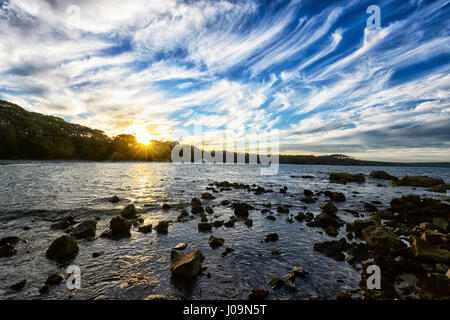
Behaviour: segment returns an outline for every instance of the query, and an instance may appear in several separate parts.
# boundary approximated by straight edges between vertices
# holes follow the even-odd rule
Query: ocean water
[[[425,175],[442,178],[450,183],[450,168],[316,166],[280,165],[278,174],[271,176],[261,176],[261,165],[230,164],[226,165],[147,163],[43,162],[12,162],[0,166],[0,237],[19,236],[29,242],[16,245],[18,252],[16,256],[0,259],[0,299],[142,299],[151,294],[161,294],[177,299],[245,299],[252,288],[267,288],[266,282],[274,275],[282,276],[291,271],[294,266],[304,266],[310,273],[305,279],[296,279],[297,292],[292,292],[282,289],[270,292],[269,299],[307,299],[314,294],[324,299],[332,299],[346,287],[359,288],[360,270],[352,268],[346,261],[338,262],[312,250],[314,243],[335,239],[325,234],[322,229],[307,227],[304,222],[286,223],[287,214],[276,213],[276,205],[291,205],[290,214],[295,215],[299,212],[311,212],[315,215],[320,213],[320,206],[327,200],[322,194],[314,205],[301,202],[304,188],[315,192],[329,190],[343,192],[347,198],[346,202],[336,204],[339,209],[338,214],[345,222],[356,219],[343,209],[355,210],[368,217],[362,202],[381,201],[380,209],[389,207],[389,202],[394,198],[409,194],[438,198],[440,194],[432,193],[423,188],[391,187],[388,181],[370,180],[363,184],[330,184],[328,178],[330,172],[369,173],[377,168],[399,177],[407,175]],[[226,240],[224,246],[214,250],[208,244],[209,233],[199,233],[197,229],[199,218],[185,222],[175,222],[183,206],[190,212],[190,202],[193,197],[200,197],[210,182],[225,181],[259,185],[274,192],[259,194],[237,189],[213,193],[216,199],[204,202],[214,208],[214,214],[207,216],[211,220],[226,220],[233,215],[233,209],[220,204],[222,200],[242,201],[256,207],[249,213],[254,225],[250,228],[238,221],[233,228],[213,228],[212,234]],[[53,240],[62,235],[63,231],[50,229],[50,225],[69,213],[75,214],[77,221],[97,219],[97,238],[93,240],[78,240],[80,252],[74,259],[63,264],[46,259],[45,252]],[[129,203],[134,203],[146,223],[156,223],[161,220],[171,220],[168,234],[160,235],[154,232],[142,235],[134,225],[130,238],[117,241],[98,237],[108,228],[110,219]],[[199,248],[205,256],[206,273],[187,285],[181,285],[171,280],[170,265],[170,249],[181,241],[189,244],[185,252]],[[51,273],[64,273],[68,265],[78,265],[81,270],[81,289],[70,291],[64,283],[51,288],[50,294],[40,296],[38,291]],[[271,202],[276,222],[266,219],[267,214],[261,214],[262,204]],[[277,232],[280,240],[272,243],[262,242],[266,234]],[[28,282],[24,289],[16,292],[8,287],[24,279]],[[107,201],[114,194],[122,200],[115,205]],[[227,246],[236,250],[223,258],[222,253]],[[91,258],[94,251],[105,251],[99,258]],[[173,209],[161,210],[163,203],[171,204]],[[277,256],[271,254],[270,249],[277,249],[281,254]],[[312,175],[313,179],[302,179],[301,175]],[[282,187],[288,187],[285,194],[278,192]],[[337,239],[343,236],[345,231],[343,226]],[[26,225],[32,229],[23,230]]]

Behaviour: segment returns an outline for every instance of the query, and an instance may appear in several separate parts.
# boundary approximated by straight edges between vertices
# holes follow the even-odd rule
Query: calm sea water
[[[337,262],[312,250],[314,243],[333,239],[316,228],[311,228],[295,220],[291,224],[284,221],[287,215],[276,213],[276,204],[291,205],[290,213],[296,215],[299,211],[320,214],[320,205],[327,200],[322,195],[315,204],[306,205],[300,201],[306,188],[315,192],[329,190],[344,192],[347,202],[338,204],[340,218],[346,221],[355,220],[352,215],[345,213],[342,209],[352,209],[364,213],[362,201],[381,201],[380,209],[387,207],[393,198],[408,194],[416,194],[436,198],[440,195],[421,188],[392,187],[385,181],[369,180],[364,184],[330,184],[328,178],[329,172],[369,173],[376,168],[399,177],[406,175],[426,175],[441,178],[450,183],[450,168],[309,166],[280,165],[279,174],[272,176],[260,176],[260,165],[212,165],[147,163],[31,162],[0,165],[0,238],[14,235],[30,241],[16,245],[18,255],[10,258],[0,258],[0,299],[142,299],[151,294],[162,294],[178,299],[245,299],[252,288],[265,288],[268,280],[275,275],[283,276],[295,266],[305,266],[310,273],[308,277],[296,280],[297,291],[292,293],[282,289],[270,293],[270,299],[308,299],[312,294],[330,300],[345,287],[359,288],[360,272],[345,262]],[[40,297],[38,290],[43,286],[48,275],[56,272],[65,273],[66,266],[45,258],[45,251],[53,240],[63,234],[63,231],[51,230],[50,225],[66,214],[73,213],[79,221],[100,218],[97,225],[97,237],[108,228],[110,219],[129,203],[135,204],[147,224],[167,219],[172,221],[167,235],[141,234],[133,226],[131,238],[118,241],[100,238],[93,240],[79,240],[80,253],[70,263],[81,267],[82,288],[71,293],[64,284],[52,288],[50,294]],[[194,197],[200,197],[210,182],[225,181],[259,185],[274,192],[256,195],[245,190],[234,190],[215,193],[216,199],[208,202],[215,211],[210,220],[226,220],[234,214],[231,208],[220,205],[221,200],[244,201],[258,209],[249,212],[255,224],[250,228],[238,221],[233,228],[212,229],[214,235],[225,239],[225,246],[214,250],[207,245],[210,234],[197,232],[198,219],[180,223],[175,221],[180,209],[160,210],[162,203],[184,206],[190,211],[189,201]],[[201,276],[190,286],[182,287],[172,282],[169,269],[171,248],[180,242],[189,243],[188,250],[201,249],[206,258],[204,262],[211,277]],[[270,221],[260,211],[267,202],[272,203],[276,221]],[[27,278],[28,284],[23,290],[16,292],[8,289],[10,285]],[[279,233],[279,241],[272,243],[263,243],[264,236],[273,232]],[[123,200],[115,206],[106,200],[115,194]],[[223,258],[221,254],[227,246],[236,250]],[[106,251],[103,256],[91,258],[94,251]],[[292,178],[292,176],[313,175],[313,179]],[[271,248],[280,251],[280,257],[270,254]],[[286,195],[279,192],[284,185],[288,188]],[[344,235],[345,228],[341,228],[339,238]],[[32,229],[24,232],[25,225]]]

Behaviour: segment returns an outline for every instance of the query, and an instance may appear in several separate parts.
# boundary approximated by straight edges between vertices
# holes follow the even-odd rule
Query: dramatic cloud
[[[103,130],[108,134],[133,133],[155,138],[175,138],[177,128],[192,135],[196,126],[203,125],[204,142],[212,145],[225,132],[233,132],[233,140],[256,139],[261,132],[278,130],[280,134],[280,151],[287,153],[344,153],[367,159],[414,161],[450,161],[450,29],[448,0],[438,0],[430,2],[418,1],[384,0],[377,3],[381,9],[381,29],[366,29],[368,1],[268,1],[250,0],[246,1],[116,0],[11,0],[0,2],[0,98],[22,105],[29,110],[60,116],[67,120]]]

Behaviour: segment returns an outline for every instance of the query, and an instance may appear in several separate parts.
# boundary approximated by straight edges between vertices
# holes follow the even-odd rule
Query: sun
[[[146,129],[144,128],[142,128],[137,131],[135,135],[136,137],[137,142],[140,143],[144,145],[150,145],[151,143],[150,141],[155,138],[153,137],[155,136],[150,135]]]

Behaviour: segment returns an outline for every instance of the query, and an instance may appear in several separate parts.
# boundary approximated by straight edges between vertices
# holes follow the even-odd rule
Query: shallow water
[[[329,184],[329,172],[369,173],[376,168],[400,177],[407,175],[425,175],[442,178],[450,183],[450,168],[314,166],[280,165],[278,175],[262,177],[259,165],[217,165],[145,163],[43,162],[13,163],[0,166],[0,238],[14,235],[30,241],[16,245],[19,254],[10,258],[0,258],[0,299],[142,299],[151,294],[162,294],[178,299],[245,299],[250,290],[256,287],[266,288],[266,282],[274,275],[282,276],[298,265],[306,267],[310,274],[304,279],[296,279],[297,292],[292,293],[283,289],[270,292],[270,299],[306,299],[313,295],[330,300],[346,286],[357,288],[361,271],[353,269],[347,262],[338,262],[312,250],[314,243],[335,239],[320,233],[322,229],[309,227],[295,220],[292,224],[285,222],[287,215],[276,213],[276,204],[291,205],[290,213],[296,215],[299,211],[320,214],[319,206],[327,199],[322,195],[316,203],[308,205],[299,201],[303,196],[303,190],[321,191],[330,190],[344,192],[347,202],[336,204],[339,209],[338,215],[347,222],[356,219],[341,209],[352,209],[364,214],[362,201],[380,200],[379,210],[388,207],[391,199],[408,194],[416,194],[436,198],[440,195],[421,188],[390,187],[388,181],[370,180],[363,184]],[[93,240],[79,240],[80,253],[72,260],[62,265],[45,258],[45,251],[53,240],[64,233],[58,230],[50,230],[50,225],[66,214],[73,213],[78,221],[100,218],[97,225],[97,237],[108,228],[110,219],[129,203],[134,203],[147,224],[163,220],[172,220],[168,235],[142,234],[133,226],[131,238],[118,241],[101,238]],[[225,181],[258,185],[275,191],[258,195],[237,189],[215,193],[216,199],[205,202],[215,210],[210,220],[226,220],[234,214],[231,208],[220,205],[221,200],[243,201],[255,207],[249,214],[255,224],[250,228],[238,221],[233,228],[213,228],[214,235],[225,239],[225,245],[215,250],[208,246],[209,233],[198,233],[197,226],[199,219],[178,223],[176,219],[180,209],[161,210],[161,204],[166,203],[184,207],[190,212],[189,202],[194,197],[200,197],[210,182]],[[187,251],[197,248],[202,250],[210,278],[201,275],[189,286],[172,283],[169,269],[171,248],[180,242],[189,243]],[[40,296],[38,290],[43,286],[48,275],[57,272],[64,273],[68,264],[81,266],[81,290],[69,291],[64,283],[51,289],[48,295]],[[271,202],[276,221],[270,221],[260,211],[266,202]],[[25,288],[17,292],[8,289],[11,285],[26,278],[28,282]],[[273,232],[279,233],[279,241],[272,243],[263,243],[264,236]],[[116,194],[123,200],[115,206],[106,200]],[[226,247],[232,247],[235,251],[225,257],[220,256]],[[94,251],[106,251],[103,256],[91,258]],[[292,176],[313,175],[313,179],[292,178]],[[281,252],[280,256],[271,255],[270,248]],[[286,195],[279,192],[284,185],[288,187]],[[27,231],[23,230],[24,225],[32,228]],[[340,229],[340,239],[346,227]],[[378,182],[385,186],[377,187]]]

